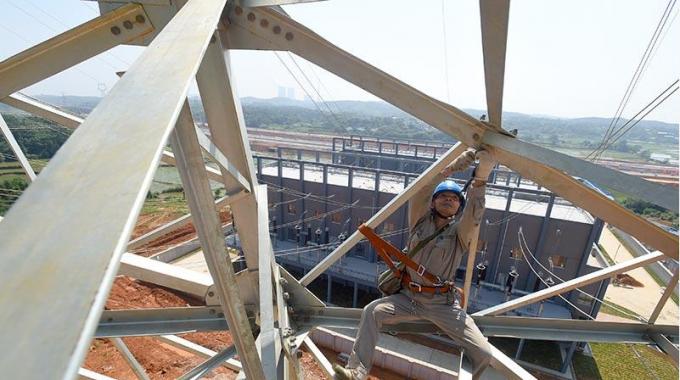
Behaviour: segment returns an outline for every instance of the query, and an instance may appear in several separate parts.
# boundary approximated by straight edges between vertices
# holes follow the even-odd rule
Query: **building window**
[[[287,206],[287,212],[290,214],[297,214],[296,207],[295,203],[288,203]]]
[[[314,217],[321,217],[322,213],[322,211],[317,209],[318,210],[314,210]]]
[[[557,255],[554,255],[550,256],[549,261],[551,264],[553,268],[565,268],[566,262],[566,258],[563,256]]]
[[[342,215],[342,214],[338,212],[331,214],[331,221],[334,223],[339,224],[341,223]]]

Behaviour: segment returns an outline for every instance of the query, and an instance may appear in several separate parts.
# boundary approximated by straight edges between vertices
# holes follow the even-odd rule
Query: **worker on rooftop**
[[[495,163],[488,151],[468,149],[437,175],[430,184],[419,191],[409,202],[409,222],[410,232],[407,255],[416,263],[420,265],[419,270],[413,270],[407,266],[401,279],[401,288],[393,294],[376,300],[367,305],[363,310],[358,332],[347,367],[335,366],[336,379],[353,380],[366,378],[372,364],[379,331],[383,325],[423,319],[431,321],[464,349],[464,354],[471,360],[473,367],[473,379],[477,379],[488,365],[491,357],[490,345],[473,321],[461,307],[461,291],[454,284],[456,272],[484,213],[486,182]],[[445,179],[455,172],[466,170],[474,161],[476,157],[479,161],[471,186],[467,191],[467,200],[463,196],[463,191],[455,182]],[[425,271],[435,276],[436,282],[428,281],[423,275]]]

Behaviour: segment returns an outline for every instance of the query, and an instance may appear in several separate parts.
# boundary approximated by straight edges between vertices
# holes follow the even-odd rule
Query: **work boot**
[[[356,368],[346,368],[341,366],[337,364],[334,364],[333,367],[335,373],[334,380],[364,380],[367,378],[368,372],[361,364]]]

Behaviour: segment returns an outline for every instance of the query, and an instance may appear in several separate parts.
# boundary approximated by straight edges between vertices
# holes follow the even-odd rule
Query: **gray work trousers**
[[[390,324],[425,319],[433,323],[464,349],[465,356],[469,358],[473,366],[473,379],[478,379],[491,360],[491,349],[488,342],[474,322],[459,306],[457,302],[453,303],[446,295],[414,294],[407,290],[403,290],[399,293],[375,300],[366,306],[363,310],[358,332],[347,367],[356,368],[360,363],[369,370],[372,365],[374,353],[380,330],[384,323]]]

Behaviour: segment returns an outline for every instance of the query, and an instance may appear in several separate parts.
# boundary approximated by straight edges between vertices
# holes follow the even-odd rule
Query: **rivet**
[[[209,309],[209,314],[215,314],[215,309]]]
[[[477,141],[481,138],[480,137],[477,133],[474,133],[472,137],[473,137],[473,140]]]
[[[260,22],[260,26],[265,28],[268,27],[269,22],[268,21],[267,19],[262,19]]]
[[[139,23],[145,23],[146,20],[144,16],[142,15],[138,15],[135,17],[135,21]]]
[[[288,31],[285,35],[285,39],[289,41],[293,40],[293,33],[289,32]]]
[[[250,12],[249,12],[247,16],[248,21],[251,21],[252,22],[256,20],[256,17],[254,13]]]
[[[121,32],[120,28],[118,26],[115,26],[111,27],[110,31],[115,35],[119,35]]]
[[[237,15],[241,15],[243,12],[243,8],[239,6],[237,6],[234,10],[235,14]]]
[[[274,34],[280,34],[281,32],[281,27],[277,25],[278,26],[274,26],[272,30]]]
[[[214,295],[214,292],[210,291],[209,293],[208,291],[208,296],[211,297],[215,296]]]
[[[128,30],[133,28],[133,23],[131,21],[127,20],[123,22],[123,26],[127,29],[128,29]]]

